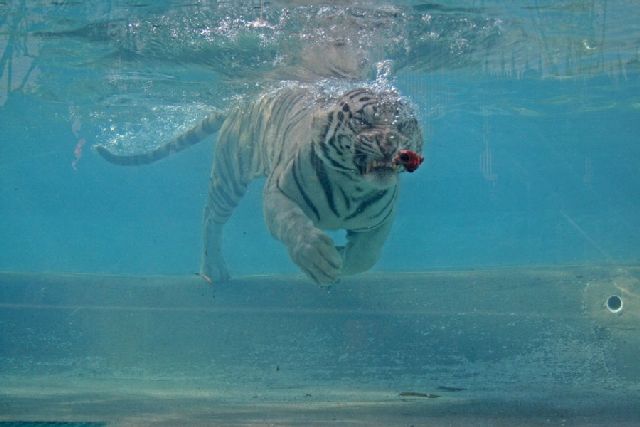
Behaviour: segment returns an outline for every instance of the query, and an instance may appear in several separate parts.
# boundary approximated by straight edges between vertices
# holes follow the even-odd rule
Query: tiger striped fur
[[[204,213],[204,247],[200,274],[218,281],[228,281],[229,275],[221,250],[223,226],[229,218],[252,180],[259,177],[266,177],[263,193],[264,216],[271,234],[285,244],[292,259],[310,278],[319,283],[332,283],[341,276],[366,271],[378,260],[382,246],[390,230],[398,191],[398,174],[404,168],[393,160],[401,149],[422,152],[422,135],[412,109],[395,91],[360,88],[349,91],[338,97],[330,96],[308,87],[297,86],[282,88],[232,109],[224,120],[219,114],[210,115],[191,130],[153,151],[137,155],[118,155],[99,145],[96,150],[108,161],[122,165],[136,165],[150,163],[196,143],[214,132],[219,132],[211,173],[208,198]],[[323,229],[346,229],[347,245],[338,248]]]

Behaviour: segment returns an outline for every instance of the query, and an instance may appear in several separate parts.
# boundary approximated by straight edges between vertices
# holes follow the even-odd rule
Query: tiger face
[[[322,133],[320,143],[322,156],[335,168],[356,177],[364,184],[374,188],[383,189],[397,185],[398,174],[406,169],[404,164],[398,160],[401,153],[409,150],[419,155],[422,151],[422,135],[412,108],[395,91],[377,92],[362,88],[345,93],[328,112],[326,118],[326,125]]]

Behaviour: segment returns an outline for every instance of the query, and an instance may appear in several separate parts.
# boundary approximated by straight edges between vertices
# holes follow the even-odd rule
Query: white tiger
[[[341,276],[367,271],[377,260],[392,223],[398,191],[398,173],[404,170],[413,171],[422,160],[422,135],[411,106],[395,90],[355,89],[335,98],[310,87],[296,86],[282,88],[237,106],[226,117],[218,113],[210,115],[189,131],[151,152],[134,155],[115,154],[104,146],[96,146],[97,152],[110,162],[122,165],[138,165],[153,162],[196,143],[219,130],[210,180],[209,193],[204,215],[204,247],[200,274],[215,281],[227,281],[229,275],[221,250],[223,226],[244,194],[249,182],[258,177],[266,177],[263,193],[264,216],[271,234],[285,244],[292,260],[312,279],[319,283],[333,283]],[[346,229],[347,245],[338,247],[322,229]],[[419,158],[419,163],[408,166],[406,153],[413,153]]]

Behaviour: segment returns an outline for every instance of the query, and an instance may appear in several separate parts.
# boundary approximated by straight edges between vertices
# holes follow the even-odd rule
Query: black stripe
[[[392,205],[395,200],[396,196],[397,188],[396,186],[392,195],[387,203],[381,208],[379,212],[374,215],[369,216],[368,218],[373,220],[374,219],[375,219],[381,215]],[[389,215],[387,212],[387,216]]]
[[[332,113],[330,114],[328,114],[327,123],[323,136],[323,142],[324,140],[328,134],[332,126],[334,118]]]
[[[378,102],[378,100],[369,98],[365,101],[363,101],[359,104],[356,106],[358,107],[355,113],[353,114],[362,113],[363,109],[371,105],[376,105]]]
[[[312,149],[310,152],[310,158],[311,164],[314,168],[320,184],[325,194],[326,199],[330,209],[337,216],[339,216],[336,207],[333,192],[333,188],[327,174],[325,166],[320,160],[320,159]]]
[[[214,187],[210,193],[211,198],[216,201],[215,206],[216,206],[216,210],[222,208],[228,210],[233,209],[238,204],[233,199],[229,198],[229,195],[220,187]]]
[[[363,88],[358,88],[360,89],[355,89],[351,91],[346,93],[344,96],[351,100],[360,95],[361,94],[370,92],[368,90]]]
[[[215,165],[215,173],[221,177],[221,181],[227,186],[231,188],[235,194],[243,195],[246,189],[236,184],[240,184],[236,173],[237,169],[234,168],[234,160],[237,160],[233,156],[238,154],[232,152],[232,144],[228,143],[222,146],[220,151],[216,153],[221,155],[221,159],[216,158]]]
[[[342,188],[343,187],[339,187],[339,189],[342,195],[344,201],[345,207],[347,211],[350,210],[351,204],[351,198],[345,192]]]
[[[345,176],[349,176],[351,179],[351,176],[346,174],[353,171],[333,158],[327,145],[327,143],[333,147],[338,154],[340,154],[340,148],[335,145],[335,139],[336,137],[334,129],[334,133],[327,142],[327,137],[331,127],[334,118],[333,114],[329,114],[328,122],[324,130],[320,144],[323,156],[327,161],[329,161],[333,168],[345,173]],[[317,157],[317,154],[313,154]]]
[[[376,193],[371,197],[362,202],[356,209],[352,214],[345,218],[347,220],[352,219],[356,217],[364,214],[365,210],[378,201],[387,194],[387,190],[383,190]]]
[[[330,155],[329,148],[325,144],[321,144],[321,148],[323,155],[324,159],[325,159],[330,163],[332,167],[342,173],[346,176],[348,176],[352,179],[351,175],[353,172],[353,170],[345,166],[334,159]]]
[[[357,129],[355,128],[351,122],[352,121],[348,121],[346,124],[349,129],[350,130],[355,134],[357,135],[359,133]]]
[[[282,146],[284,142],[278,141],[277,141],[279,148],[278,153],[278,157],[275,161],[272,167],[274,169],[279,165],[281,164],[285,151]],[[262,144],[267,144],[267,142],[264,138],[264,134],[260,137],[262,137]],[[267,152],[267,156],[271,156],[269,155],[272,154]]]
[[[393,208],[390,208],[386,216],[378,223],[381,224],[382,224],[386,222],[393,213]],[[395,200],[395,197],[391,199],[394,200]]]
[[[329,139],[327,143],[332,147],[333,147],[335,151],[340,151],[338,147],[335,144],[336,137],[335,132]]]
[[[303,188],[300,182],[298,175],[297,169],[295,163],[292,167],[292,173],[295,183],[297,187],[298,191],[304,200],[307,206],[314,214],[318,222],[320,219],[319,213],[316,207],[306,193]],[[280,190],[285,194],[287,194],[281,189],[279,179],[277,185]]]
[[[324,129],[321,135],[321,141],[323,144],[326,139],[327,134],[328,135],[330,129],[330,125],[328,124],[327,124]]]

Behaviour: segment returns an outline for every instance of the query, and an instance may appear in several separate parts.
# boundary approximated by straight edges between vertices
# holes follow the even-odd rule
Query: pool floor
[[[373,273],[346,279],[328,289],[316,286],[297,276],[259,276],[239,278],[227,284],[208,284],[197,277],[129,277],[81,274],[0,273],[0,425],[36,425],[40,423],[97,423],[85,425],[361,425],[445,426],[640,425],[640,267],[607,265],[400,273]]]

